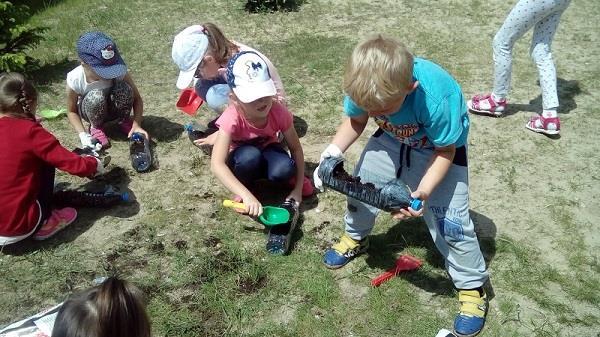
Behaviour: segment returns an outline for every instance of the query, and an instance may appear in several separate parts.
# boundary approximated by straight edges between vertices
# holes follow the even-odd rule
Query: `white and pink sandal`
[[[499,117],[503,114],[506,109],[507,103],[506,99],[499,101],[495,101],[492,97],[491,93],[487,94],[482,94],[474,96],[471,100],[467,101],[467,105],[470,110],[478,113],[492,116]]]
[[[530,120],[526,123],[525,127],[530,130],[539,133],[550,135],[555,135],[559,134],[560,130],[560,119],[557,117],[545,118],[541,116],[537,115],[530,118]]]

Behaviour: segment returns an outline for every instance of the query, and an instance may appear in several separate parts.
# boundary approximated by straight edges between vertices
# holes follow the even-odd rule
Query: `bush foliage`
[[[303,0],[247,0],[245,6],[245,10],[252,13],[264,12],[283,11],[296,11]]]
[[[0,1],[0,71],[13,71],[24,72],[32,70],[39,66],[39,61],[27,55],[27,51],[32,48],[44,39],[43,34],[47,29],[46,27],[32,27],[26,23],[31,15],[29,7],[22,5],[15,5],[8,1]]]

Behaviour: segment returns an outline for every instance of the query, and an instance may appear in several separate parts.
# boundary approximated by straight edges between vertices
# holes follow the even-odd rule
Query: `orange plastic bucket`
[[[203,101],[195,92],[194,88],[187,88],[182,90],[179,98],[176,104],[177,108],[185,113],[189,115],[195,115],[199,107],[202,105]]]

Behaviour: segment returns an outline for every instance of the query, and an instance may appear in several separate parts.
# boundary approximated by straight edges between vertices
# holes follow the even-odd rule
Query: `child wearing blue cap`
[[[78,133],[82,146],[97,149],[110,147],[109,140],[103,129],[106,122],[118,120],[121,130],[130,137],[134,132],[143,133],[148,139],[148,134],[141,126],[143,111],[143,102],[138,90],[129,73],[126,65],[120,55],[116,45],[112,39],[102,32],[89,32],[82,34],[77,42],[77,51],[81,64],[67,74],[67,103],[68,117],[71,124]],[[90,124],[89,132],[83,127],[82,118]],[[133,108],[133,121],[130,117],[130,113]]]
[[[289,209],[293,219],[289,225],[272,227],[267,244],[267,251],[276,254],[284,254],[288,251],[290,239],[298,214],[298,205],[302,201],[304,181],[304,159],[303,150],[293,124],[293,117],[290,111],[275,98],[277,90],[266,61],[256,52],[246,51],[234,55],[229,61],[227,67],[227,82],[232,91],[230,98],[231,102],[216,122],[219,128],[211,156],[211,171],[235,196],[236,201],[242,201],[245,207],[243,212],[255,217],[262,214],[262,205],[251,190],[258,179],[265,178],[271,181],[286,185],[293,179],[293,187],[282,207]],[[283,134],[288,146],[290,155],[277,138],[279,133]]]

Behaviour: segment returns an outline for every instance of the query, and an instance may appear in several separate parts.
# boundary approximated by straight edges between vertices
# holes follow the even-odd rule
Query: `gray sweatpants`
[[[85,120],[90,123],[92,127],[97,128],[101,127],[106,122],[117,120],[121,120],[129,116],[133,106],[133,91],[127,82],[115,80],[114,85],[105,89],[95,89],[90,91],[83,96],[80,96],[78,100],[78,107],[80,116]]]
[[[520,0],[511,11],[495,36],[493,41],[494,73],[494,85],[493,94],[499,98],[505,98],[508,94],[510,87],[512,67],[512,50],[515,42],[534,26],[532,42],[530,50],[531,55],[538,69],[540,84],[542,91],[543,110],[555,109],[559,106],[556,83],[556,72],[551,52],[551,44],[559,23],[560,17],[569,4],[571,0]]]
[[[423,216],[435,245],[444,258],[447,271],[451,277],[456,288],[461,289],[472,289],[482,286],[488,278],[484,261],[469,214],[468,167],[453,164],[445,177],[425,203]],[[401,179],[413,190],[417,188],[433,155],[433,150],[404,147],[401,160],[401,144],[384,132],[379,136],[372,136],[368,142],[355,169],[354,175],[359,175],[362,182],[372,182],[378,188],[389,181],[396,178],[399,171]],[[346,224],[345,231],[356,241],[368,236],[374,226],[375,218],[380,210],[352,198],[348,198],[348,209],[344,218]]]

